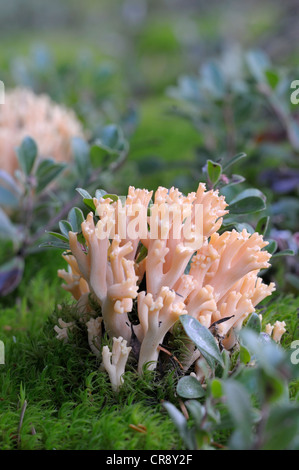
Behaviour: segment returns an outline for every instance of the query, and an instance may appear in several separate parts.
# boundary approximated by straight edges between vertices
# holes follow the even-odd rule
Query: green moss
[[[259,313],[262,313],[263,321],[262,320],[263,330],[267,323],[274,324],[277,320],[286,322],[286,332],[282,338],[282,344],[285,348],[289,347],[292,341],[299,339],[299,319],[298,315],[299,309],[299,297],[295,297],[291,295],[282,296],[277,293],[271,295],[270,300],[265,300],[261,305]]]
[[[162,400],[167,400],[178,405],[175,389],[178,378],[176,369],[167,372],[162,378],[153,372],[147,372],[142,378],[137,375],[134,360],[129,362],[124,385],[118,395],[113,393],[107,374],[99,370],[99,362],[91,353],[88,345],[86,332],[83,327],[73,334],[68,344],[64,344],[56,339],[53,328],[60,316],[67,320],[75,318],[76,312],[72,304],[65,302],[67,294],[60,288],[60,281],[55,276],[56,269],[64,264],[59,253],[53,251],[29,257],[24,279],[15,294],[3,302],[0,318],[0,339],[4,341],[6,364],[0,366],[0,449],[9,449],[133,449],[182,449],[183,445],[168,415],[161,405]],[[286,321],[287,331],[282,344],[288,348],[291,342],[298,337],[298,317],[299,299],[291,296],[283,297],[276,294],[270,301],[263,303],[263,323],[274,322],[278,319]],[[299,399],[299,382],[292,382],[290,389],[291,399]],[[25,399],[27,404],[20,435],[18,429],[22,405]],[[141,424],[146,427],[146,433],[141,433],[133,427]],[[41,261],[44,266],[33,275]],[[221,434],[218,442],[225,442],[225,437]],[[21,299],[16,306],[12,303],[17,298]],[[61,303],[61,307],[54,306]]]
[[[51,287],[47,275],[53,268],[50,263],[28,282],[27,274],[17,292],[24,295],[19,308],[7,307],[2,309],[0,320],[0,337],[5,345],[5,365],[0,365],[0,449],[162,449],[181,448],[182,445],[166,412],[161,405],[162,399],[169,399],[176,402],[175,391],[176,376],[172,371],[159,381],[155,373],[149,372],[143,377],[138,377],[134,369],[129,367],[124,386],[118,395],[113,392],[107,373],[99,371],[98,360],[91,354],[84,329],[72,338],[67,345],[56,339],[53,328],[59,316],[74,318],[75,314],[74,307],[70,304],[64,304],[53,311],[54,303],[62,300],[61,289],[55,281]],[[22,404],[26,398],[27,404],[20,435],[18,431]],[[134,429],[139,423],[146,427],[146,433],[141,433]],[[31,272],[34,262],[32,258],[29,263]]]

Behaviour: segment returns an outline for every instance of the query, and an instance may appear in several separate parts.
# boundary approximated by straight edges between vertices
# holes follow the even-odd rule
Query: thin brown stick
[[[211,441],[211,445],[214,447],[221,449],[226,449],[226,447],[224,445],[217,443],[213,441],[212,443]]]
[[[187,420],[189,419],[189,415],[186,407],[183,401],[181,400],[179,400],[179,404],[182,412],[184,416],[186,419]]]
[[[145,427],[143,426],[141,427],[140,425],[136,426],[137,425],[130,424],[129,427],[134,430],[140,433],[145,434],[147,433],[147,431]]]
[[[184,367],[183,366],[177,358],[169,351],[165,348],[159,344],[158,349],[164,352],[175,360],[178,364],[183,371],[184,369]]]

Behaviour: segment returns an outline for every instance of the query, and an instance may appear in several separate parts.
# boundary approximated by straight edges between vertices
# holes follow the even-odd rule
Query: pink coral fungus
[[[266,285],[258,275],[260,270],[269,267],[270,254],[264,249],[268,243],[257,233],[250,234],[245,229],[240,233],[235,230],[217,233],[222,225],[223,216],[228,213],[226,201],[217,191],[207,191],[204,184],[200,183],[197,191],[185,196],[176,189],[158,188],[151,203],[153,192],[130,187],[128,195],[124,201],[109,198],[93,199],[96,209],[96,217],[91,211],[82,225],[82,234],[86,243],[79,242],[77,233],[69,232],[70,248],[71,253],[64,256],[69,266],[68,272],[60,269],[59,274],[65,281],[64,288],[71,292],[85,312],[89,312],[88,332],[93,351],[99,356],[102,331],[106,331],[114,343],[114,353],[105,346],[102,353],[104,367],[113,378],[115,390],[122,384],[118,371],[124,372],[124,362],[128,358],[130,350],[126,345],[131,345],[135,351],[137,341],[138,372],[142,373],[145,365],[151,369],[156,367],[159,356],[160,346],[168,333],[175,334],[174,325],[181,315],[187,314],[195,318],[208,329],[213,324],[217,323],[217,337],[225,348],[231,349],[236,341],[235,332],[241,328],[244,321],[257,305],[275,289],[274,284]],[[189,345],[190,357],[185,360],[185,369],[189,368],[199,355]],[[182,215],[178,234],[174,237],[176,216],[182,207]],[[283,329],[276,326],[275,338],[281,335]],[[196,219],[198,206],[201,223],[199,228]],[[96,314],[90,303],[100,305]],[[134,219],[137,204],[138,224]],[[137,230],[144,223],[147,229]],[[119,359],[122,365],[117,368]]]

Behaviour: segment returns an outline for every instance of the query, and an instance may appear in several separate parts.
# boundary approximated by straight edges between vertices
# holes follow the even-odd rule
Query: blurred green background
[[[131,140],[130,159],[120,179],[131,184],[155,187],[159,184],[168,185],[177,182],[175,176],[181,174],[181,168],[175,169],[173,163],[191,161],[194,156],[194,147],[201,142],[200,136],[187,122],[177,120],[167,113],[170,104],[166,94],[167,87],[175,85],[179,76],[197,74],[199,67],[208,59],[220,56],[228,51],[246,50],[258,47],[268,54],[277,66],[294,66],[298,52],[299,34],[297,23],[299,8],[298,2],[290,0],[283,2],[271,0],[261,2],[256,0],[244,1],[146,0],[101,1],[89,0],[82,2],[71,0],[44,2],[36,0],[0,2],[0,26],[1,48],[0,75],[8,89],[19,83],[31,87],[37,92],[46,92],[54,99],[75,108],[88,129],[94,129],[102,122],[114,122],[133,109],[138,113],[139,123]],[[236,151],[247,151],[246,142]],[[146,172],[140,168],[145,163]]]

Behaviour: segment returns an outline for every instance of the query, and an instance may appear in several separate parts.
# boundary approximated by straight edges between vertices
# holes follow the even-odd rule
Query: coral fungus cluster
[[[77,301],[82,320],[88,319],[87,327],[89,343],[94,353],[102,358],[103,366],[108,372],[115,390],[121,385],[121,378],[130,350],[127,345],[138,342],[138,370],[141,374],[146,364],[151,370],[156,367],[161,346],[167,333],[175,331],[173,327],[181,315],[187,314],[197,319],[207,328],[218,321],[217,334],[226,350],[232,348],[236,341],[235,332],[241,328],[244,321],[257,305],[274,290],[274,284],[266,285],[258,275],[259,271],[269,267],[270,254],[264,249],[268,243],[257,233],[250,234],[245,229],[240,233],[235,230],[218,233],[224,216],[228,213],[226,201],[217,191],[207,191],[204,184],[200,183],[197,191],[185,196],[174,188],[168,189],[161,187],[156,191],[152,203],[162,209],[174,205],[178,207],[188,204],[191,208],[189,222],[195,228],[195,211],[198,204],[201,208],[202,222],[201,233],[194,229],[191,241],[182,232],[180,237],[173,237],[174,216],[164,220],[163,209],[158,214],[158,229],[155,237],[149,236],[153,220],[150,216],[153,192],[130,187],[125,202],[108,198],[92,199],[96,208],[96,216],[90,211],[82,225],[82,234],[78,240],[78,233],[69,232],[70,252],[64,255],[69,271],[59,270],[59,276],[65,280],[64,288],[72,293]],[[119,212],[133,204],[137,205],[146,220],[148,232],[140,237],[121,238],[119,224],[111,224],[108,231],[111,208],[115,211],[117,221],[122,216]],[[105,331],[113,341],[112,354],[106,345],[101,354],[101,336]],[[190,355],[185,361],[186,371],[198,357],[189,344]],[[65,328],[72,325],[61,323],[62,329],[56,327],[59,338],[65,338]],[[128,215],[121,221],[127,228],[132,221],[132,216]],[[92,307],[94,303],[99,304],[101,313],[96,315]],[[136,313],[137,321],[130,321],[132,312]],[[182,230],[187,220],[181,222]]]
[[[77,136],[83,136],[83,131],[80,123],[73,112],[60,105],[56,104],[46,95],[36,95],[31,90],[23,88],[17,88],[6,92],[5,103],[0,109],[0,156],[1,168],[5,170],[12,175],[18,167],[18,163],[15,151],[15,147],[21,144],[22,140],[28,135],[32,136],[38,144],[41,156],[54,158],[57,161],[68,161],[71,157],[71,138]]]

